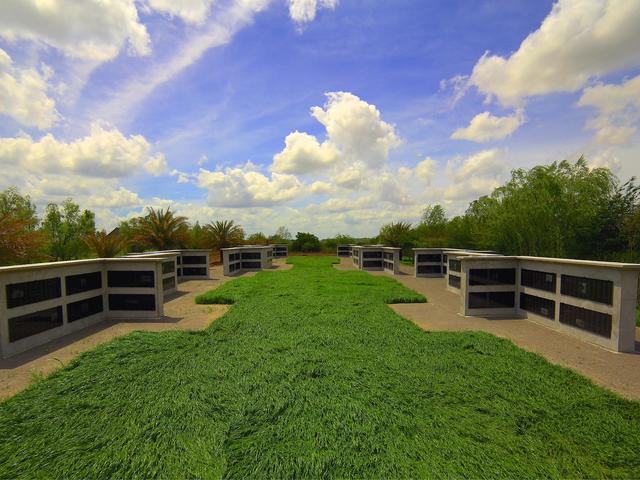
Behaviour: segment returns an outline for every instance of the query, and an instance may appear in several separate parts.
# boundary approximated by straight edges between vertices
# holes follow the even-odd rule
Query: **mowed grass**
[[[297,477],[414,478],[454,477],[477,478],[640,478],[640,403],[621,399],[568,370],[560,368],[505,341],[484,333],[432,333],[423,331],[388,308],[384,302],[425,301],[390,278],[333,269],[331,258],[300,257],[290,259],[294,269],[236,279],[200,297],[198,301],[234,303],[229,312],[204,332],[133,333],[84,354],[66,368],[0,405],[0,478],[293,478]]]

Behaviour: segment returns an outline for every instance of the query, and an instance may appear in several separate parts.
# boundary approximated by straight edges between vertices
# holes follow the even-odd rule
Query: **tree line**
[[[562,161],[529,169],[515,169],[509,180],[490,194],[472,201],[463,215],[448,218],[442,206],[438,204],[426,207],[420,222],[416,225],[404,222],[386,224],[380,229],[379,242],[401,247],[405,250],[414,247],[435,247],[444,246],[495,251],[507,255],[523,255],[635,262],[640,261],[640,188],[633,177],[624,183],[607,168],[590,168],[585,159],[581,158],[576,162]]]
[[[464,214],[449,218],[441,204],[426,206],[419,223],[393,222],[382,226],[376,238],[357,238],[342,234],[322,240],[311,232],[297,232],[295,239],[284,225],[270,236],[257,232],[247,236],[243,228],[232,220],[220,220],[201,225],[168,209],[147,208],[145,214],[123,221],[111,232],[96,230],[94,213],[79,206],[70,199],[59,204],[51,203],[44,209],[42,218],[38,217],[35,205],[27,195],[22,195],[13,187],[0,193],[0,265],[114,256],[130,252],[184,248],[205,248],[217,253],[222,248],[246,244],[288,244],[290,251],[335,253],[337,244],[378,243],[401,247],[408,257],[412,247],[453,247],[492,250],[508,255],[525,255],[640,262],[640,189],[633,178],[623,183],[607,168],[591,168],[582,157],[575,163],[565,161],[513,171],[509,180],[490,194],[471,201]]]
[[[321,242],[315,234],[299,231],[294,238],[286,227],[281,226],[269,237],[260,231],[246,236],[244,229],[233,220],[218,220],[201,226],[198,222],[190,223],[186,217],[178,215],[169,208],[163,209],[147,208],[145,214],[120,222],[118,227],[109,232],[96,229],[94,212],[82,208],[70,198],[60,204],[50,203],[45,207],[42,218],[38,216],[36,206],[28,195],[23,195],[13,186],[0,193],[0,265],[6,265],[52,261],[61,261],[88,258],[109,258],[132,252],[186,248],[210,249],[218,257],[221,249],[246,244],[256,245],[287,244],[291,251],[302,252],[335,251],[336,243],[354,243],[354,238],[343,236]]]
[[[0,192],[0,265],[7,265],[51,261],[60,261],[87,258],[109,258],[132,252],[186,248],[202,248],[218,252],[222,248],[251,243],[288,243],[292,238],[286,227],[281,227],[272,235],[267,237],[260,233],[246,237],[243,228],[232,220],[220,220],[201,225],[197,222],[191,224],[186,217],[177,215],[170,208],[164,209],[147,208],[145,214],[123,221],[111,232],[96,229],[94,212],[83,209],[69,198],[60,204],[50,203],[45,207],[42,218],[38,216],[36,207],[28,195],[21,195],[16,188],[12,187]]]

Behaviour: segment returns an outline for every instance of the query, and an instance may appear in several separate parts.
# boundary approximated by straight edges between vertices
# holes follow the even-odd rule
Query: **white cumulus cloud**
[[[0,36],[8,41],[29,40],[45,46],[55,47],[71,57],[99,61],[107,61],[115,58],[123,47],[128,46],[128,51],[136,55],[147,55],[150,51],[150,39],[146,28],[139,20],[135,3],[131,0],[1,0],[0,5]]]
[[[118,188],[104,193],[100,195],[91,196],[88,201],[87,206],[94,208],[129,208],[141,206],[144,203],[137,193],[131,191],[123,187]]]
[[[10,57],[4,50],[0,49],[0,114],[8,115],[24,125],[43,129],[51,127],[58,118],[58,114],[55,107],[55,101],[48,96],[47,92],[48,88],[47,79],[50,72],[45,67],[42,72],[32,68],[28,69],[23,69],[15,67]]]
[[[339,152],[333,144],[327,141],[319,143],[316,137],[307,133],[295,131],[289,134],[285,139],[285,148],[273,157],[273,161],[272,170],[279,173],[288,173],[303,174],[321,170],[333,165],[339,158]]]
[[[524,121],[524,117],[521,111],[509,116],[498,117],[486,112],[481,113],[475,116],[467,127],[457,129],[451,136],[452,139],[459,139],[472,141],[482,143],[492,140],[496,140],[503,139],[511,135]]]
[[[442,197],[456,210],[460,210],[469,201],[490,193],[494,189],[503,184],[508,176],[509,170],[503,151],[499,149],[491,149],[481,151],[467,157],[451,159],[447,165],[446,174],[452,182],[443,190]]]
[[[331,179],[340,187],[355,190],[362,187],[367,177],[367,167],[361,162],[355,162],[338,169],[332,174]]]
[[[637,0],[559,0],[539,28],[528,36],[516,51],[507,58],[487,53],[481,57],[474,67],[469,83],[486,95],[497,97],[503,105],[519,105],[525,97],[560,92],[574,92],[585,86],[589,80],[627,67],[640,64],[640,6]]]
[[[476,177],[496,177],[505,173],[508,169],[504,156],[503,151],[499,149],[484,150],[463,159],[456,159],[449,162],[448,167],[448,171],[454,181],[461,181]]]
[[[622,162],[614,153],[611,149],[607,149],[593,156],[589,160],[589,164],[591,168],[607,168],[615,174],[619,173],[622,167]]]
[[[472,177],[467,179],[462,183],[455,183],[448,186],[444,192],[444,199],[450,201],[468,202],[469,201],[490,193],[502,184],[498,180],[492,177]]]
[[[212,205],[230,207],[240,207],[269,206],[284,203],[297,198],[305,194],[305,187],[295,175],[272,173],[270,178],[255,169],[254,165],[249,163],[244,166],[228,168],[222,171],[210,171],[202,168],[197,176],[197,186],[208,190],[208,203]]]
[[[370,104],[350,92],[331,92],[326,94],[327,102],[323,107],[315,106],[311,108],[311,115],[326,128],[326,139],[322,143],[314,136],[307,133],[294,131],[285,138],[285,148],[275,156],[271,168],[273,172],[302,174],[332,169],[332,177],[337,184],[349,188],[354,188],[363,183],[362,176],[367,168],[381,168],[387,160],[390,151],[400,145],[401,141],[395,131],[394,126],[382,120],[380,112],[375,105]]]
[[[150,157],[143,165],[145,170],[149,173],[155,176],[158,176],[168,172],[168,166],[165,158],[163,154],[159,153]]]
[[[187,23],[196,24],[202,24],[207,19],[213,0],[147,0],[148,6],[152,9],[170,16],[180,18]]]
[[[623,144],[628,142],[637,130],[637,125],[640,120],[640,74],[617,85],[609,84],[601,84],[591,87],[585,88],[581,97],[578,102],[578,106],[593,107],[598,110],[598,115],[587,123],[587,127],[596,131],[595,141],[600,144]]]
[[[330,183],[323,181],[314,181],[309,187],[310,192],[314,194],[323,195],[330,194],[334,192],[335,190],[334,186]]]
[[[429,185],[436,175],[436,161],[429,157],[427,157],[416,165],[415,174],[418,180],[423,183]]]
[[[153,154],[149,142],[141,135],[124,136],[119,130],[94,122],[88,135],[70,142],[59,141],[50,133],[37,140],[27,135],[16,137],[0,138],[0,165],[10,166],[41,174],[51,173],[56,174],[67,172],[89,177],[114,178],[129,176],[144,168],[154,174],[162,173],[167,168],[163,154]]]
[[[118,184],[118,179],[109,179],[89,178],[73,174],[52,174],[45,177],[27,173],[21,175],[19,180],[13,182],[19,189],[30,196],[36,204],[41,207],[50,202],[60,203],[69,197],[83,208],[88,208],[94,211],[98,218],[113,217],[110,209],[128,209],[142,206],[144,203],[138,194]],[[118,222],[109,222],[111,226]]]
[[[306,23],[314,20],[318,10],[324,8],[331,9],[335,9],[338,3],[338,0],[289,0],[289,12],[291,19],[298,23]]]
[[[312,116],[325,126],[328,140],[339,148],[345,156],[362,161],[372,166],[380,166],[386,161],[389,151],[400,145],[401,141],[396,134],[394,126],[382,120],[380,112],[375,105],[370,104],[350,92],[331,92],[326,94],[328,100],[324,107],[315,106],[311,110]]]

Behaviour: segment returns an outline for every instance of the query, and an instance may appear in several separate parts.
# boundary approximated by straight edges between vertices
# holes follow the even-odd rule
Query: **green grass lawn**
[[[234,303],[229,312],[204,332],[133,333],[81,355],[71,365],[0,405],[0,478],[109,478],[332,477],[387,478],[461,477],[470,478],[640,478],[640,403],[623,400],[570,371],[556,366],[503,340],[484,333],[434,333],[423,331],[388,308],[384,302],[421,301],[425,299],[387,277],[332,269],[330,257],[295,257],[293,270],[261,273],[232,281],[198,299],[202,302]]]

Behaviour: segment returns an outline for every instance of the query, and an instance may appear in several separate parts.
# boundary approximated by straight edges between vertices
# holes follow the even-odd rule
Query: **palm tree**
[[[410,222],[398,222],[396,223],[392,222],[382,226],[379,234],[379,238],[382,243],[390,246],[404,248],[402,247],[407,247],[411,240],[412,226]],[[400,252],[400,258],[402,258],[402,249]]]
[[[222,261],[222,254],[221,249],[238,245],[243,243],[245,233],[241,226],[236,224],[233,220],[214,221],[206,225],[206,228],[209,235],[209,241],[212,249],[217,250],[220,256],[220,261]]]
[[[146,216],[140,217],[135,226],[132,240],[157,250],[163,250],[177,248],[185,244],[189,238],[189,226],[187,222],[187,218],[183,216],[176,216],[169,208],[165,211],[161,209],[156,210],[152,207],[148,207]]]
[[[93,233],[85,237],[84,241],[93,253],[99,258],[110,258],[115,257],[125,248],[126,244],[121,235],[117,233],[107,234],[105,230],[101,230]]]

